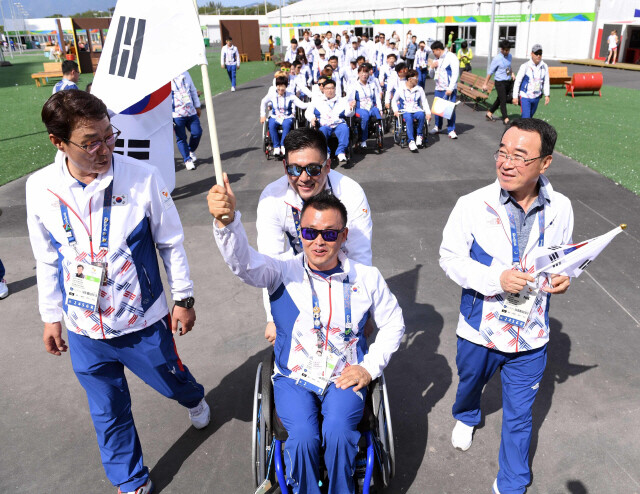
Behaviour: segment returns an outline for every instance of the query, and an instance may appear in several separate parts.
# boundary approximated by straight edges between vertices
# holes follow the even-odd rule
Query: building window
[[[515,47],[516,35],[517,30],[517,26],[500,26],[499,31],[498,42],[502,41],[503,39],[507,39],[510,44],[512,49],[516,48]]]
[[[460,26],[460,37],[468,42],[469,47],[476,47],[476,26]]]

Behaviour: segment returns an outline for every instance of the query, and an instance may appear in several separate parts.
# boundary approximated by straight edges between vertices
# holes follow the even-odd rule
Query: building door
[[[507,39],[511,45],[511,48],[514,49],[515,48],[516,40],[517,26],[512,25],[510,26],[499,26],[499,30],[498,41],[502,41],[503,39]]]
[[[449,42],[451,36],[451,41],[454,42],[459,36],[459,26],[457,25],[445,25],[444,39],[443,42],[446,47]]]

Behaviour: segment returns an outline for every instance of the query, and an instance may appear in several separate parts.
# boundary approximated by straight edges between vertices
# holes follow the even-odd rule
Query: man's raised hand
[[[235,219],[236,198],[230,186],[228,176],[225,172],[223,175],[224,186],[216,185],[211,188],[207,196],[207,199],[209,210],[212,215],[217,221],[218,227],[221,228],[228,225]]]

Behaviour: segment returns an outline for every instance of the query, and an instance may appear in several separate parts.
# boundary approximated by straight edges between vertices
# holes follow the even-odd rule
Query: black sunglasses
[[[345,228],[339,230],[333,229],[318,230],[313,228],[301,228],[301,234],[304,239],[311,241],[316,239],[319,234],[321,235],[323,239],[327,242],[335,242],[337,239],[339,234],[343,232]]]
[[[299,166],[294,164],[286,164],[286,171],[288,175],[295,177],[300,177],[305,170],[309,177],[319,176],[321,173],[323,168],[326,163],[326,161],[320,164],[310,164],[304,167]]]

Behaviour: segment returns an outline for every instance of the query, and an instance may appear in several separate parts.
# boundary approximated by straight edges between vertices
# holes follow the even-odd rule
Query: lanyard
[[[113,179],[105,190],[103,205],[103,214],[101,226],[100,245],[101,250],[108,250],[109,235],[110,229],[110,220],[112,200]],[[67,235],[67,239],[70,246],[75,248],[77,241],[70,221],[68,204],[57,194],[50,190],[59,200],[59,205],[64,229]],[[93,259],[92,233],[76,212],[72,211],[85,227],[88,235],[91,249],[91,256]]]
[[[325,342],[322,341],[322,324],[320,319],[321,311],[317,294],[314,287],[311,274],[308,271],[307,273],[311,287],[313,308],[314,327],[317,337],[317,355],[321,355],[323,351],[327,349],[329,340],[329,320],[327,324]],[[343,281],[344,310],[345,318],[345,325],[344,340],[347,341],[350,339],[352,331],[351,304],[351,287],[348,276]]]
[[[280,107],[279,102],[280,97],[277,93],[276,96],[276,105],[279,113],[284,114],[286,111],[287,104],[286,97],[286,91],[285,94],[282,98],[283,100],[283,105],[284,106]]]
[[[519,250],[519,245],[515,214],[512,207],[506,207],[509,219],[511,232],[512,254],[512,262],[514,266],[519,264],[521,265]],[[539,232],[538,246],[542,247],[544,243],[545,218],[544,213],[544,205],[541,210],[538,212]]]

